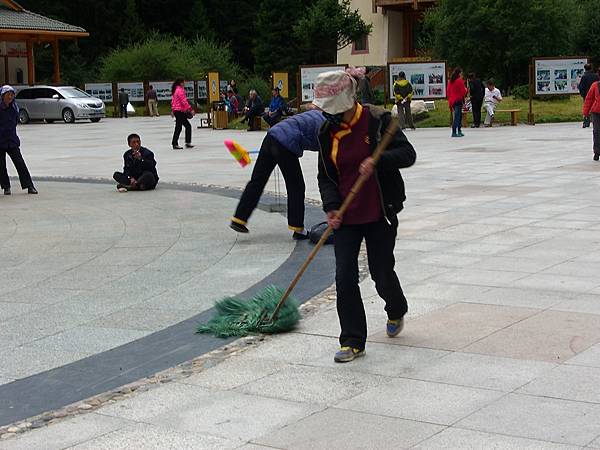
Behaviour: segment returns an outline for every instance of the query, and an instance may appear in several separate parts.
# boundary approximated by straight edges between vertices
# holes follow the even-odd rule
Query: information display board
[[[205,80],[200,80],[196,83],[198,83],[198,98],[200,99],[204,99],[204,100],[208,98],[207,87],[207,81]]]
[[[104,101],[105,102],[112,103],[113,99],[112,90],[112,83],[85,83],[84,90],[89,94]]]
[[[287,72],[273,72],[272,75],[273,84],[272,88],[279,88],[280,93],[281,97],[285,98],[289,98],[289,80]]]
[[[148,84],[153,86],[157,93],[157,97],[158,101],[170,101],[172,97],[171,89],[172,87],[172,82],[168,81],[152,81]],[[184,86],[185,91],[187,99],[193,99],[194,95],[194,81],[185,81]]]
[[[584,65],[588,63],[588,57],[572,57],[570,58],[534,58],[534,87],[536,95],[554,95],[579,94],[578,86],[584,71]]]
[[[330,71],[345,70],[346,65],[319,65],[317,66],[300,66],[300,80],[301,102],[305,103],[310,102],[314,99],[314,88],[317,77],[319,74]]]
[[[125,83],[118,83],[118,91],[120,92],[122,88],[129,96],[129,102],[144,102],[144,91],[143,82],[127,82]]]
[[[393,88],[393,84],[398,78],[399,72],[404,72],[407,80],[410,82],[413,88],[413,99],[439,99],[446,98],[447,73],[445,61],[429,61],[426,62],[388,63],[388,89],[390,99],[394,99]]]

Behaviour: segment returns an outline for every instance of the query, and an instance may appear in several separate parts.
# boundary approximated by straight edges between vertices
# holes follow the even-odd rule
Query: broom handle
[[[329,236],[333,231],[332,227],[328,226],[318,242],[313,249],[297,273],[280,300],[275,309],[271,317],[271,322],[276,320],[282,307],[306,270]],[[376,148],[372,156],[374,165],[376,166],[381,156],[391,140],[394,136],[399,126],[399,122],[397,118],[393,118],[386,130],[382,139]],[[342,217],[349,206],[368,178],[368,177],[361,174],[352,187],[349,193],[346,197],[337,213],[336,217]]]

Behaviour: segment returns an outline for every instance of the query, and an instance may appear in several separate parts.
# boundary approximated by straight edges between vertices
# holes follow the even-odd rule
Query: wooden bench
[[[495,113],[511,113],[511,120],[510,122],[511,126],[517,126],[519,119],[519,112],[521,112],[521,109],[495,109]],[[468,125],[468,117],[471,112],[469,111],[462,111],[462,125],[465,129]],[[488,111],[484,110],[482,112],[482,118],[484,118]]]

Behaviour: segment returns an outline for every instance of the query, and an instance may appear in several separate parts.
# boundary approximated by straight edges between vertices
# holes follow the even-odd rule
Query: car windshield
[[[66,98],[86,98],[91,97],[89,94],[84,91],[77,88],[72,87],[74,88],[68,87],[70,88],[62,88],[60,89],[60,93]]]

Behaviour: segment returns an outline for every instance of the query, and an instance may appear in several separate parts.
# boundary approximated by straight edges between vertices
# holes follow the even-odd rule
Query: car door
[[[28,108],[29,117],[32,119],[43,119],[44,115],[43,109],[44,107],[44,95],[43,88],[31,88],[30,90],[31,100],[28,100],[29,107]]]
[[[44,104],[43,109],[44,119],[61,119],[61,111],[62,110],[61,103],[62,96],[55,89],[49,88],[43,88],[43,100]]]

